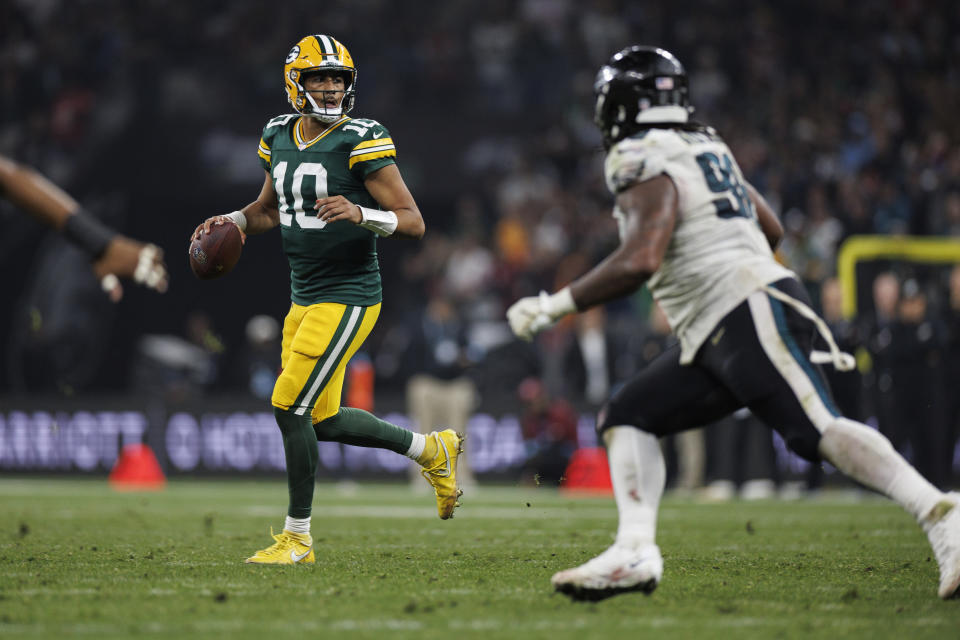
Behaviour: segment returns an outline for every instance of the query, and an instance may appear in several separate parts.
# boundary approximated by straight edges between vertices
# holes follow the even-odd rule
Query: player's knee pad
[[[293,408],[303,388],[304,381],[291,370],[285,369],[279,375],[275,383],[271,398],[271,403],[273,407],[286,410]]]

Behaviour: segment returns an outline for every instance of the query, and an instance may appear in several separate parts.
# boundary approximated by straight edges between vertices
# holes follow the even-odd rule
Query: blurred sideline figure
[[[941,383],[946,402],[944,417],[944,429],[948,445],[944,448],[939,460],[944,477],[950,477],[956,467],[960,467],[960,445],[956,442],[960,435],[960,394],[956,393],[956,381],[960,379],[960,264],[953,267],[947,275],[947,307],[944,311],[944,322],[947,326],[946,364],[943,379]]]
[[[517,394],[521,404],[520,421],[526,456],[521,473],[521,482],[528,485],[560,485],[571,458],[578,445],[577,426],[578,417],[574,407],[561,398],[551,396],[546,387],[538,378],[530,377],[523,380],[518,387]]]
[[[0,193],[36,219],[55,229],[89,256],[94,272],[112,301],[119,301],[124,293],[119,278],[129,279],[160,292],[166,291],[168,284],[167,270],[163,260],[163,252],[157,246],[136,241],[117,233],[84,211],[73,198],[33,169],[18,164],[6,157],[0,155]]]
[[[822,316],[835,340],[841,350],[853,353],[863,346],[867,341],[863,323],[843,316],[844,293],[837,277],[829,277],[820,285],[820,303]],[[828,381],[837,406],[844,416],[863,423],[867,416],[864,405],[864,396],[865,380],[858,366],[845,372],[830,366],[823,371]],[[805,480],[807,493],[817,492],[822,488],[824,476],[823,466],[814,464],[807,469]],[[791,488],[784,487],[788,495]],[[899,449],[891,439],[895,449]]]
[[[942,418],[945,404],[941,381],[944,371],[943,354],[946,341],[940,317],[932,312],[925,289],[914,277],[908,277],[901,285],[896,318],[893,323],[890,350],[893,379],[892,391],[893,423],[904,427],[903,437],[911,450],[913,466],[932,482],[941,486],[949,480],[938,460],[941,453],[948,445]]]
[[[429,301],[413,332],[413,339],[407,350],[419,357],[415,367],[416,373],[410,377],[406,386],[406,401],[409,415],[422,434],[437,424],[443,424],[460,433],[465,433],[471,413],[476,405],[478,394],[476,385],[466,372],[472,363],[467,353],[467,325],[459,315],[451,298],[437,293]],[[458,460],[457,474],[461,487],[476,486],[476,481],[467,463],[467,455]],[[424,486],[419,478],[415,478],[415,489]],[[415,471],[411,466],[411,475],[416,476]]]
[[[891,350],[894,327],[896,323],[899,303],[901,282],[893,272],[886,271],[877,275],[872,284],[873,306],[864,323],[865,327],[866,345],[872,364],[865,386],[869,389],[869,398],[878,423],[878,428],[898,451],[903,451],[907,443],[905,434],[911,425],[901,425],[896,422],[893,385],[894,361]]]
[[[256,315],[248,320],[245,329],[246,342],[243,353],[243,361],[244,385],[253,396],[262,400],[268,400],[271,396],[279,368],[280,332],[280,325],[273,317],[265,315]]]
[[[745,407],[709,426],[710,446],[709,473],[711,480],[698,496],[708,502],[722,502],[738,498],[745,500],[769,499],[776,494],[775,471],[775,452],[770,431]]]
[[[142,336],[137,345],[137,356],[133,370],[133,389],[144,396],[171,402],[181,402],[203,398],[216,384],[220,375],[219,361],[224,351],[223,343],[213,330],[211,317],[202,311],[196,310],[187,314],[183,335],[163,334],[150,334]]]
[[[960,377],[960,263],[951,269],[948,275],[948,303],[944,313],[944,321],[947,326],[947,337],[945,373],[941,382],[946,400],[945,423],[945,434],[949,445],[944,448],[939,461],[944,477],[949,477],[956,468],[960,468],[960,446],[957,441],[960,436],[960,394],[956,394],[956,382]]]
[[[310,35],[298,41],[288,53],[283,70],[288,101],[296,113],[277,116],[265,125],[257,154],[265,173],[260,196],[241,210],[209,218],[194,230],[192,239],[210,231],[211,225],[236,224],[242,234],[260,234],[279,226],[291,272],[291,305],[282,329],[281,370],[270,398],[285,450],[289,500],[283,532],[273,536],[275,543],[246,559],[249,564],[291,564],[316,562],[310,525],[318,457],[317,440],[392,450],[416,461],[435,492],[439,517],[451,518],[459,496],[455,470],[463,438],[450,428],[424,436],[384,421],[364,410],[340,406],[346,366],[371,332],[381,311],[382,290],[377,248],[377,237],[421,238],[426,230],[422,216],[397,167],[395,146],[388,130],[375,120],[348,117],[356,98],[357,70],[345,45],[328,35]]]
[[[815,463],[826,460],[855,480],[890,497],[915,517],[927,534],[940,569],[939,597],[953,598],[960,588],[960,493],[942,493],[913,469],[878,431],[842,416],[836,407],[818,362],[849,370],[856,365],[852,356],[839,350],[824,321],[811,310],[807,292],[793,272],[776,263],[772,252],[784,231],[766,200],[745,180],[727,145],[713,129],[690,120],[686,70],[671,53],[654,47],[633,46],[616,53],[597,75],[595,120],[604,137],[606,182],[615,197],[614,215],[620,230],[620,246],[589,272],[558,292],[519,299],[506,312],[513,332],[527,340],[566,315],[625,296],[646,282],[680,340],[680,345],[665,352],[625,384],[598,414],[597,429],[606,445],[620,522],[613,546],[585,564],[553,575],[553,586],[576,600],[597,600],[628,591],[652,592],[662,578],[663,560],[655,539],[657,513],[665,482],[665,465],[658,438],[718,420],[743,406],[780,434],[795,453]],[[812,350],[816,333],[829,345],[829,352]]]

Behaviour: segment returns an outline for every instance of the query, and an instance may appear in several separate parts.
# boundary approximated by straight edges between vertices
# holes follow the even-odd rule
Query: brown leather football
[[[189,260],[192,271],[198,278],[206,280],[220,277],[231,271],[239,259],[242,248],[242,242],[240,230],[235,224],[228,222],[218,225],[211,225],[210,232],[201,234],[200,238],[191,242],[189,249]]]

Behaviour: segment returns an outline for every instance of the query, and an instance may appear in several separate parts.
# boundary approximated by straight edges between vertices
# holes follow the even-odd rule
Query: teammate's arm
[[[531,339],[533,335],[552,325],[560,317],[610,301],[633,292],[659,269],[673,233],[677,218],[678,192],[671,178],[663,175],[634,185],[618,194],[616,204],[624,216],[622,240],[618,248],[586,274],[552,296],[542,292],[539,297],[521,298],[507,310],[508,321],[515,334],[524,339]]]
[[[749,195],[754,204],[758,217],[758,221],[762,231],[767,239],[771,249],[775,250],[781,241],[784,234],[784,229],[773,209],[762,195],[751,184],[744,182]]]
[[[168,280],[162,250],[151,244],[145,244],[125,237],[84,212],[76,200],[36,171],[0,155],[0,193],[36,219],[64,234],[66,238],[90,256],[94,273],[101,281],[102,286],[114,302],[121,300],[124,291],[117,277],[128,278],[161,292],[167,290]]]
[[[244,243],[247,234],[259,234],[271,229],[279,224],[279,213],[278,200],[271,174],[265,171],[265,179],[257,199],[239,210],[230,214],[212,216],[197,227],[191,236],[191,241],[197,239],[203,233],[209,232],[211,225],[219,225],[229,222],[236,224],[241,232],[241,238]]]
[[[341,195],[325,197],[317,200],[318,217],[328,223],[346,220],[365,227],[382,236],[390,235],[415,239],[421,238],[425,231],[425,225],[421,214],[396,165],[389,164],[369,174],[364,181],[365,188],[383,209],[382,211],[366,209],[351,202]]]

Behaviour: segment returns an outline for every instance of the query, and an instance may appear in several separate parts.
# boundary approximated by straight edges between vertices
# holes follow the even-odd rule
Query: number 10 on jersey
[[[293,199],[292,207],[287,201],[287,196],[283,187],[288,163],[284,161],[277,164],[273,169],[274,185],[278,200],[280,224],[291,228],[294,215],[299,227],[306,229],[323,229],[327,223],[317,218],[313,209],[308,213],[303,206],[302,184],[304,176],[313,176],[315,180],[315,192],[317,200],[327,196],[327,172],[321,163],[300,163],[294,172],[291,188]]]

